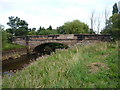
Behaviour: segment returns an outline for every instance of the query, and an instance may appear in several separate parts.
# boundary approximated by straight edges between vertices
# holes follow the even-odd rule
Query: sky
[[[21,20],[25,20],[29,25],[28,27],[30,28],[34,28],[34,27],[38,29],[41,26],[47,28],[51,25],[54,29],[58,27],[63,25],[65,22],[72,21],[77,19],[89,25],[90,28],[90,17],[92,12],[94,11],[95,19],[96,17],[96,22],[94,26],[95,26],[95,30],[98,30],[96,29],[97,23],[97,19],[99,16],[101,23],[100,29],[102,29],[104,26],[104,14],[105,8],[109,14],[110,17],[112,13],[112,8],[115,3],[118,3],[119,0],[0,0],[0,24],[4,25],[6,29],[7,27],[8,29],[8,25],[6,24],[9,20],[8,17],[13,16],[18,16]]]

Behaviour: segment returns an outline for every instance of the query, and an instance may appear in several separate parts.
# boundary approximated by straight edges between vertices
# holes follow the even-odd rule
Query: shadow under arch
[[[50,54],[51,52],[55,52],[56,49],[65,49],[70,48],[66,45],[61,43],[57,43],[51,42],[49,43],[44,43],[37,46],[33,49],[33,52],[37,53]]]

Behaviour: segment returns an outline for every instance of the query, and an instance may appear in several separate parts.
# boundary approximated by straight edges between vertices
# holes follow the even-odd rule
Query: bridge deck
[[[41,44],[46,43],[52,43],[52,42],[56,43],[60,43],[70,46],[68,45],[73,45],[83,40],[96,40],[105,41],[109,41],[111,40],[111,36],[109,35],[104,35],[90,34],[63,34],[65,35],[61,34],[63,35],[33,35],[35,36],[30,35],[26,36],[22,36],[14,37],[13,39],[13,43],[19,44],[21,45],[25,45],[29,47],[29,48],[33,48]]]

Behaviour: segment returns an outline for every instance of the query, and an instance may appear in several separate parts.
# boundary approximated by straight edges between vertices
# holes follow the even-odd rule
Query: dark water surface
[[[2,61],[2,73],[3,77],[5,75],[13,75],[16,71],[17,70],[21,70],[25,67],[29,65],[31,62],[32,60],[32,62],[36,60],[37,58],[42,56],[45,55],[50,55],[53,51],[54,53],[56,49],[65,49],[63,48],[67,49],[69,47],[67,46],[62,44],[56,43],[47,43],[40,45],[34,49],[32,53],[30,54],[21,55],[20,57],[16,58],[12,58],[10,57],[9,59],[5,60]]]
[[[31,54],[28,54],[22,55],[18,58],[10,58],[6,60],[3,60],[2,63],[2,73],[3,77],[5,75],[13,76],[16,71],[17,70],[21,70],[25,67],[29,65],[30,63],[34,61],[39,57],[43,56],[44,55],[49,55],[53,52],[55,52],[55,49],[59,49],[59,48],[63,49],[63,48],[67,49],[69,47],[65,48],[67,47],[63,45],[61,48],[61,44],[56,47],[56,44],[52,43],[52,45],[50,42],[49,48],[52,47],[49,51],[47,47],[47,51],[46,48],[47,45],[46,44],[42,46],[45,46],[43,47],[41,46],[37,48],[37,51],[40,51],[38,52],[35,53],[35,52]],[[92,43],[90,41],[86,41],[88,42],[78,43],[84,45],[88,45]],[[47,44],[49,44],[48,42]]]
[[[2,63],[2,74],[3,76],[6,75],[6,74],[11,76],[12,75],[17,71],[15,70],[21,70],[25,67],[29,65],[31,62],[31,61],[35,61],[36,59],[37,58],[41,56],[41,55],[36,54],[38,53],[34,53],[32,54],[28,54],[22,55],[18,58],[10,58],[6,60],[3,60]]]

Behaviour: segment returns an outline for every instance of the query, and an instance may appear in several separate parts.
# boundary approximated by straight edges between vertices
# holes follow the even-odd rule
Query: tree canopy
[[[117,4],[116,2],[113,6],[113,9],[112,14],[118,13],[118,9]]]
[[[58,32],[65,34],[76,34],[85,33],[89,33],[89,29],[87,24],[84,23],[79,21],[80,20],[72,20],[74,21],[69,22],[71,21],[64,23],[64,25],[58,28],[57,27]]]
[[[11,34],[6,32],[6,30],[5,30],[3,25],[0,24],[0,33],[2,37],[2,39],[0,38],[2,41],[2,49],[6,43],[10,42],[11,38]]]
[[[85,33],[89,33],[93,32],[93,30],[89,30],[89,29],[88,25],[78,20],[75,20],[64,23],[64,25],[59,27],[56,29],[52,29],[52,26],[51,25],[47,28],[46,29],[43,27],[41,25],[39,29],[33,28],[28,28],[28,24],[25,20],[21,20],[21,19],[17,17],[12,16],[8,18],[9,20],[9,22],[7,22],[7,26],[8,25],[11,27],[6,30],[7,32],[12,34],[13,35],[17,36],[30,35],[42,35],[57,34],[76,34]]]
[[[118,14],[117,6],[116,2],[113,7],[113,15],[109,18],[110,19],[106,21],[107,25],[106,26],[101,32],[103,34],[111,34],[114,39],[120,39],[120,14]]]
[[[59,33],[55,30],[51,30],[47,29],[46,30],[42,30],[38,32],[37,30],[37,35],[52,35],[57,34]]]
[[[10,26],[11,27],[7,29],[7,32],[11,33],[13,35],[18,36],[27,35],[28,31],[28,23],[24,20],[19,19],[21,18],[11,16],[10,18],[9,16],[9,22],[6,24]]]

